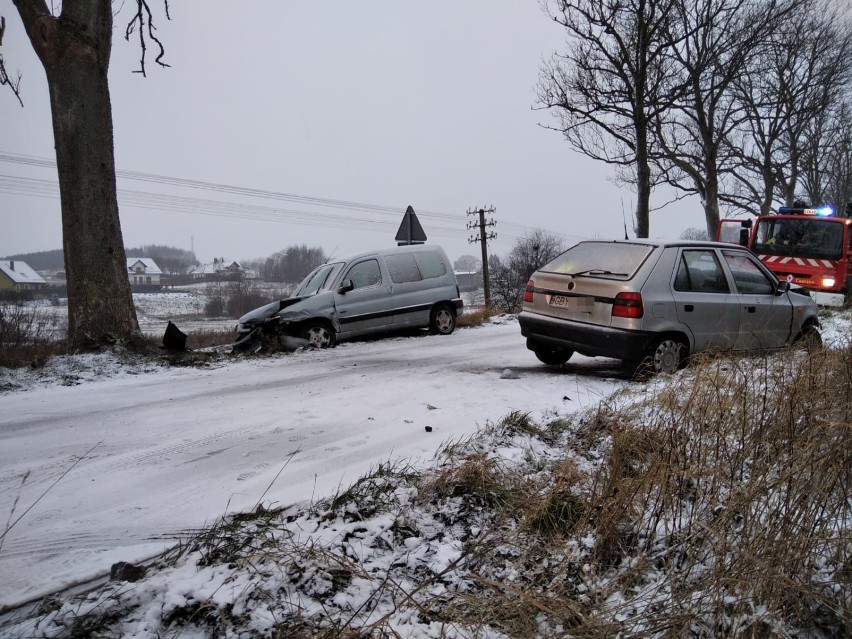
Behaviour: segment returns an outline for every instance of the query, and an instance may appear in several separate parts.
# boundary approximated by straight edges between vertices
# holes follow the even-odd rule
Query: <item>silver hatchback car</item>
[[[805,290],[780,281],[747,249],[716,242],[703,242],[634,240],[630,241],[588,241],[577,244],[533,274],[526,288],[519,323],[528,348],[546,365],[562,365],[575,353],[620,359],[630,366],[646,362],[654,372],[672,372],[683,364],[689,354],[710,351],[755,351],[782,347],[806,338],[809,344],[820,344],[816,303]]]

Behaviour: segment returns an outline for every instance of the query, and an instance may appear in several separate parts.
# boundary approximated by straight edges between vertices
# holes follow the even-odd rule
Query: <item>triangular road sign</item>
[[[416,244],[424,243],[427,239],[426,235],[419,221],[413,208],[408,206],[398,231],[395,238],[399,245]]]

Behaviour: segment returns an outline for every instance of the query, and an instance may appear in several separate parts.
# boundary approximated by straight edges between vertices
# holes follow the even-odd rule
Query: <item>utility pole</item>
[[[486,209],[481,208],[474,210],[468,210],[467,214],[473,216],[478,216],[472,221],[468,222],[467,227],[469,230],[479,228],[479,236],[474,235],[469,238],[469,243],[474,243],[479,242],[481,246],[483,277],[483,282],[486,308],[490,309],[491,305],[491,299],[489,275],[487,247],[487,240],[496,238],[496,233],[490,231],[486,232],[486,227],[492,227],[496,226],[496,221],[492,220],[486,221],[485,215],[495,213],[495,207],[491,206]]]

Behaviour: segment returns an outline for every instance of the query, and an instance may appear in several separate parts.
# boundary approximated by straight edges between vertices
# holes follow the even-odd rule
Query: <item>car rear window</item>
[[[442,258],[438,254],[430,252],[424,252],[420,253],[416,253],[415,257],[421,271],[424,279],[428,279],[442,277],[447,274],[447,267]]]
[[[654,248],[650,245],[609,242],[581,242],[541,268],[540,271],[616,279],[630,279]]]

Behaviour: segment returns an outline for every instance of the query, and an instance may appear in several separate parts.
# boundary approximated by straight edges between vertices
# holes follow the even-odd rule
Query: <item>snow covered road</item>
[[[0,610],[108,572],[114,561],[138,561],[155,555],[172,545],[178,533],[208,524],[228,511],[250,510],[258,503],[281,505],[322,497],[346,487],[378,463],[394,458],[426,463],[444,441],[465,436],[514,410],[543,414],[566,414],[594,404],[626,383],[613,373],[613,362],[576,356],[563,371],[543,367],[525,347],[517,322],[511,319],[478,328],[462,329],[447,337],[425,335],[343,344],[332,350],[229,362],[209,368],[174,368],[71,386],[49,386],[0,395],[0,515],[12,525],[0,547]]]

